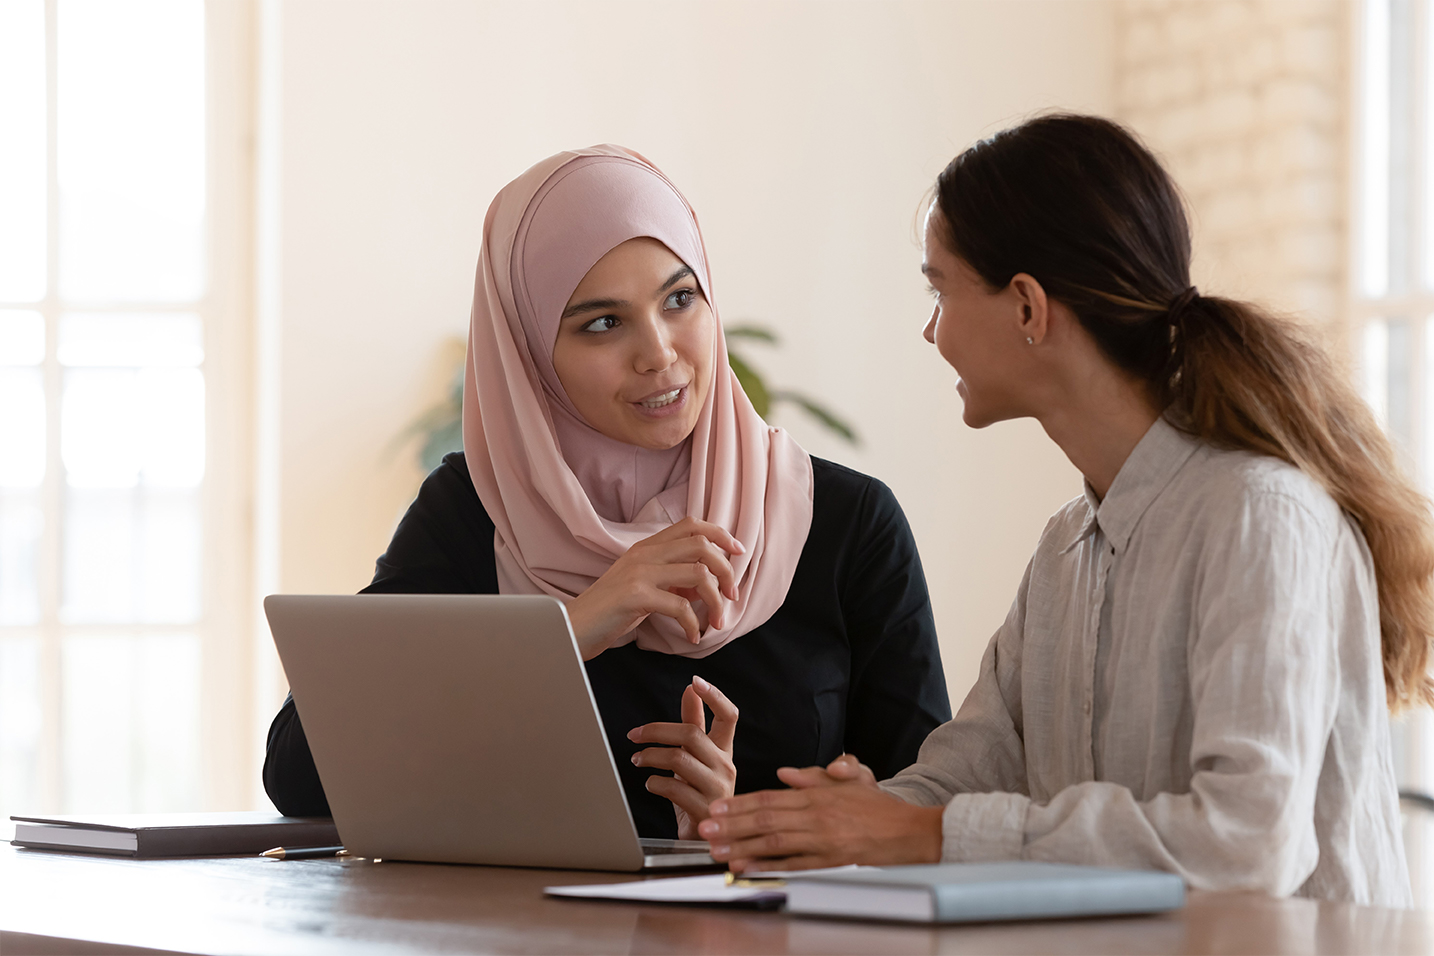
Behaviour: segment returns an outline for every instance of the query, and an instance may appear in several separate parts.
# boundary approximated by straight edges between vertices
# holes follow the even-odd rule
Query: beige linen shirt
[[[1246,889],[1386,906],[1411,905],[1391,756],[1372,560],[1360,530],[1318,485],[1297,469],[1268,456],[1216,449],[1187,437],[1161,419],[1135,447],[1102,502],[1088,489],[1049,520],[1007,618],[987,647],[978,680],[954,719],[930,733],[915,764],[882,785],[912,804],[944,805],[944,861],[1027,859],[1157,869],[1178,873],[1195,889]]]

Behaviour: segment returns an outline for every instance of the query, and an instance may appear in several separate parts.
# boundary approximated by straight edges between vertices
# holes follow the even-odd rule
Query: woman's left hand
[[[712,845],[712,856],[739,873],[749,869],[795,870],[851,864],[884,865],[939,862],[942,854],[942,807],[916,807],[877,788],[870,770],[845,754],[827,768],[781,768],[778,776],[794,789],[782,791],[759,791],[714,802],[710,807],[711,817],[699,825],[699,834]]]
[[[692,683],[684,691],[681,704],[683,723],[649,723],[633,729],[627,736],[634,742],[667,745],[644,748],[632,757],[634,765],[671,770],[674,776],[653,775],[646,780],[649,791],[672,801],[677,819],[679,839],[701,839],[697,831],[698,824],[708,818],[711,801],[734,795],[736,775],[732,751],[739,710],[722,692],[701,677],[694,676]],[[710,731],[706,727],[704,703],[714,712]]]

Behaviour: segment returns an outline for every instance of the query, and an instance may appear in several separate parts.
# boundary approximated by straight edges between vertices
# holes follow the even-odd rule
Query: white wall
[[[1109,113],[1113,107],[1114,9],[1107,1],[1001,2],[512,3],[285,0],[277,7],[281,40],[278,242],[279,396],[278,583],[285,591],[350,592],[364,585],[419,477],[410,463],[383,458],[383,446],[442,389],[435,370],[442,340],[465,332],[482,217],[495,190],[536,160],[563,148],[608,140],[636,148],[659,164],[689,196],[704,226],[719,307],[726,321],[759,320],[781,331],[780,350],[747,350],[776,382],[820,396],[854,420],[867,440],[859,450],[845,448],[795,413],[781,419],[809,449],[880,477],[895,489],[917,533],[931,586],[953,699],[965,696],[985,643],[1004,615],[1046,516],[1080,489],[1078,476],[1031,422],[973,432],[962,425],[951,371],[918,336],[928,312],[915,229],[923,195],[942,166],[970,141],[1039,108],[1055,105]]]

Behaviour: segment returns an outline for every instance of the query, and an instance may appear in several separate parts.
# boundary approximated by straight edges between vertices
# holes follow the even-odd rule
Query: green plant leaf
[[[765,327],[750,325],[742,326],[724,327],[725,336],[729,339],[741,339],[741,338],[758,340],[770,344],[777,344],[779,340],[775,333]]]
[[[729,363],[744,391],[759,415],[765,420],[770,409],[771,401],[768,391],[761,377],[739,357],[729,351]]]
[[[446,423],[429,434],[420,452],[420,462],[425,474],[431,472],[441,464],[442,458],[450,452],[462,450],[463,444],[461,418]]]
[[[852,426],[843,419],[816,401],[799,393],[788,391],[778,391],[771,394],[771,401],[776,402],[788,402],[797,405],[814,417],[827,428],[854,446],[860,446],[860,439]]]

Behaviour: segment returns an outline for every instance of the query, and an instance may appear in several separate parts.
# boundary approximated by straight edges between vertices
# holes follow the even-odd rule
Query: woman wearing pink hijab
[[[477,273],[464,397],[464,453],[449,455],[425,482],[365,592],[549,594],[565,602],[641,835],[693,838],[711,800],[775,784],[779,765],[827,761],[849,751],[886,777],[913,761],[921,738],[950,715],[928,597],[912,535],[892,494],[879,481],[810,456],[787,434],[758,417],[728,365],[700,229],[682,194],[645,158],[619,147],[603,146],[551,156],[502,189],[488,211]],[[277,807],[289,814],[324,814],[328,808],[292,700],[286,702],[270,731],[264,783]]]

